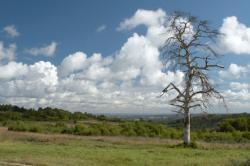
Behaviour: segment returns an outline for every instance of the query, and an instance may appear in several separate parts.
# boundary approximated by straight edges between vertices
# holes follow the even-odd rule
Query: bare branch
[[[178,91],[179,96],[183,96],[184,97],[183,93],[182,93],[178,87],[177,87],[172,83],[171,83],[161,92],[166,93],[169,91],[174,89],[177,93]]]
[[[167,61],[172,61],[174,71],[177,69],[182,71],[185,75],[185,84],[183,88],[182,86],[183,91],[180,90],[175,84],[171,83],[162,91],[162,95],[169,92],[169,91],[174,90],[177,94],[174,99],[170,100],[170,105],[177,107],[186,111],[183,112],[189,112],[189,109],[195,108],[197,107],[201,109],[207,108],[209,102],[209,98],[216,97],[214,98],[221,99],[224,103],[224,98],[213,86],[208,79],[208,75],[207,71],[211,69],[218,69],[225,68],[221,65],[215,62],[218,57],[218,54],[208,43],[219,35],[218,31],[210,28],[207,21],[196,19],[198,18],[179,12],[175,12],[171,20],[170,29],[172,36],[167,39],[162,49],[163,59]]]

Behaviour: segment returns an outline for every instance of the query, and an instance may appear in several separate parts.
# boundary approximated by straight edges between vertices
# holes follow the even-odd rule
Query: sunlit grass
[[[104,166],[108,165],[127,166],[134,166],[147,165],[151,166],[170,165],[230,165],[234,161],[242,161],[247,159],[250,155],[249,145],[241,146],[245,148],[239,148],[239,144],[215,144],[215,146],[212,144],[198,143],[200,148],[194,149],[177,147],[173,148],[176,144],[180,143],[180,141],[155,138],[131,137],[132,138],[122,137],[87,137],[64,135],[52,135],[28,133],[14,132],[3,130],[0,137],[0,161],[4,162],[19,163],[23,163],[37,165],[61,165]]]

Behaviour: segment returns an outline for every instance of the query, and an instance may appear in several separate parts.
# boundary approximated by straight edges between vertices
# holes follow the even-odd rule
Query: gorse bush
[[[218,131],[224,132],[241,131],[250,131],[250,118],[248,117],[243,117],[239,118],[231,119],[226,119],[222,121],[219,125],[219,127]]]
[[[235,166],[250,166],[250,158],[242,161],[236,160],[232,160],[231,162],[232,164],[230,165]]]
[[[117,123],[101,122],[89,123],[79,122],[75,124],[73,123],[59,122],[55,123],[47,122],[35,122],[13,121],[9,121],[5,123],[9,130],[20,131],[38,132],[45,133],[61,133],[78,135],[89,136],[135,136],[152,137],[156,137],[176,139],[181,139],[183,135],[182,134],[182,130],[177,129],[173,128],[169,128],[161,124],[151,123],[142,121],[134,122],[121,122]],[[202,130],[198,131],[195,131],[191,133],[192,140],[203,140],[209,142],[250,142],[250,132],[235,131],[231,132],[219,132],[215,130]]]
[[[85,124],[81,122],[74,124],[67,124],[63,122],[52,123],[46,122],[35,122],[13,121],[5,122],[5,124],[9,130],[20,131],[24,131],[41,132],[45,133],[49,132],[74,134],[79,135],[95,135],[112,136],[116,136],[120,135],[125,136],[134,136],[157,137],[180,138],[181,138],[182,132],[178,130],[171,128],[167,128],[166,126],[159,124],[155,124],[147,122],[122,122],[113,124],[105,122],[89,124]]]

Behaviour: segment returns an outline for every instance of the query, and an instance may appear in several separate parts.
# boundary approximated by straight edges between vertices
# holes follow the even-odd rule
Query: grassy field
[[[0,165],[48,165],[87,166],[108,166],[112,165],[119,166],[150,166],[183,165],[221,165],[219,166],[236,164],[247,159],[250,155],[250,144],[217,144],[198,142],[199,148],[195,149],[186,148],[174,146],[181,142],[177,140],[159,139],[160,138],[127,137],[101,137],[88,136],[90,137],[56,134],[39,134],[24,132],[17,132],[7,131],[6,128],[1,128],[0,133]]]

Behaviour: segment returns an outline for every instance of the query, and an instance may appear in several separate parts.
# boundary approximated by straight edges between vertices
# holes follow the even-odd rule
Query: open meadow
[[[154,166],[177,165],[212,165],[216,166],[231,165],[238,165],[246,163],[250,155],[250,143],[240,144],[212,143],[198,142],[198,148],[187,148],[175,146],[182,141],[176,140],[154,138],[132,137],[128,137],[92,136],[78,136],[62,134],[45,134],[25,132],[19,132],[9,131],[5,128],[1,128],[0,137],[0,165],[35,165],[42,166],[51,165],[60,166],[64,165],[69,166],[107,166],[111,165],[122,166]]]
[[[250,1],[235,1],[221,0],[217,1],[179,0],[73,0],[0,0],[0,166],[250,166],[250,26],[249,11]]]

